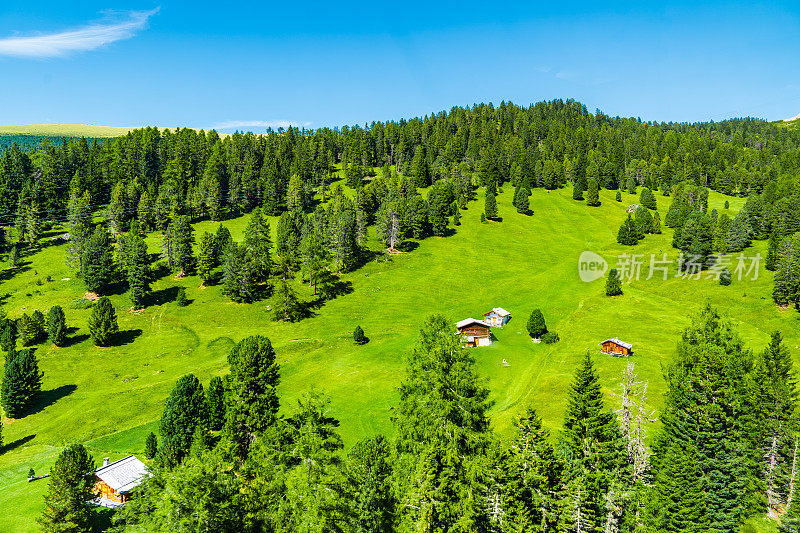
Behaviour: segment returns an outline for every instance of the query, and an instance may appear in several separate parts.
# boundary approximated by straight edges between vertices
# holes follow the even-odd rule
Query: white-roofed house
[[[468,318],[456,323],[458,333],[462,338],[468,347],[485,346],[491,345],[492,341],[491,339],[490,326],[487,322],[472,318]]]
[[[493,327],[501,327],[507,323],[510,318],[511,314],[506,310],[500,307],[494,307],[491,311],[484,314],[484,321]]]
[[[139,485],[145,478],[151,476],[146,466],[134,456],[131,455],[114,462],[109,462],[108,458],[105,458],[102,466],[94,471],[95,478],[94,491],[98,497],[94,500],[95,504],[106,507],[116,507],[128,501],[130,491]]]

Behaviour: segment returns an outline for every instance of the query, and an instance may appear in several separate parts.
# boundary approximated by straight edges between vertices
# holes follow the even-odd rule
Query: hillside
[[[108,138],[123,135],[136,127],[118,127],[77,124],[29,124],[27,125],[18,125],[0,126],[0,135],[24,135],[47,136],[74,137]]]
[[[0,457],[0,506],[10,511],[0,516],[0,530],[36,531],[32,518],[40,512],[45,482],[25,483],[28,468],[45,473],[64,444],[85,441],[96,458],[141,452],[146,434],[156,428],[164,400],[178,377],[191,371],[203,381],[227,371],[226,355],[231,346],[246,335],[263,334],[273,340],[281,367],[281,405],[290,412],[299,394],[311,388],[323,390],[332,398],[331,414],[341,421],[340,430],[348,447],[361,437],[378,433],[393,435],[389,409],[395,404],[406,357],[427,314],[442,313],[452,321],[477,316],[499,305],[514,315],[492,346],[473,350],[481,375],[487,379],[494,403],[491,423],[500,435],[509,435],[512,419],[530,404],[539,410],[547,426],[556,431],[562,421],[567,387],[582,356],[593,352],[609,402],[627,361],[597,354],[599,341],[612,336],[634,343],[636,371],[650,383],[649,404],[658,409],[665,389],[661,368],[671,359],[679,333],[707,299],[725,311],[751,348],[760,351],[774,328],[783,330],[796,362],[800,354],[796,312],[776,309],[770,297],[772,274],[764,271],[758,280],[736,282],[725,288],[710,280],[688,280],[671,276],[665,281],[658,277],[625,283],[623,297],[603,297],[603,280],[584,284],[577,275],[578,256],[585,250],[595,251],[611,262],[621,253],[678,255],[670,245],[672,230],[648,236],[634,249],[616,244],[616,231],[626,215],[625,207],[639,198],[623,194],[623,203],[614,201],[614,192],[601,190],[601,207],[593,208],[572,199],[569,189],[532,191],[532,216],[519,215],[511,206],[513,187],[508,187],[497,197],[502,222],[479,222],[484,198],[470,204],[453,236],[413,242],[407,253],[372,262],[342,278],[353,290],[315,310],[315,316],[295,324],[276,323],[269,320],[265,302],[237,304],[222,296],[218,285],[201,288],[197,276],[177,280],[169,273],[152,286],[158,303],[137,314],[128,313],[129,301],[124,293],[112,294],[124,340],[121,346],[96,349],[88,339],[86,321],[90,311],[69,308],[86,290],[64,265],[65,244],[53,239],[64,230],[50,231],[41,250],[24,261],[21,271],[2,284],[4,307],[11,317],[58,304],[65,308],[72,343],[64,348],[41,346],[37,352],[44,372],[43,397],[33,414],[5,425],[4,438],[9,450]],[[541,307],[550,328],[562,339],[555,345],[533,344],[524,331],[529,312]],[[712,192],[708,206],[723,211],[724,200],[730,200],[732,215],[744,202]],[[351,331],[359,323],[371,341],[361,348],[353,345]],[[239,240],[248,216],[223,222]],[[177,286],[185,287],[191,305],[181,309],[173,303]],[[160,234],[152,233],[147,240],[151,253],[160,250]],[[295,285],[302,299],[310,299],[310,290],[299,282]],[[215,229],[215,222],[196,223],[196,232]],[[765,252],[765,242],[759,242],[746,252]],[[659,208],[666,209],[668,199],[658,195]]]

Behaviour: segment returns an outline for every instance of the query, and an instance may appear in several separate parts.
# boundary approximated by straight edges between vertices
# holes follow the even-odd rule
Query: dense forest
[[[196,272],[204,284],[221,283],[232,301],[249,302],[269,297],[275,320],[301,321],[308,311],[287,281],[299,274],[325,300],[344,290],[338,276],[370,260],[369,227],[390,253],[409,238],[448,237],[459,224],[460,212],[484,190],[484,219],[497,219],[496,192],[513,187],[514,206],[520,213],[535,213],[530,190],[571,187],[575,201],[595,208],[601,187],[634,204],[617,240],[631,247],[663,226],[674,229],[672,245],[701,270],[719,267],[724,256],[744,251],[754,240],[769,240],[765,267],[775,272],[773,299],[781,307],[800,304],[800,131],[755,119],[693,124],[651,123],[588,112],[579,102],[556,100],[526,107],[478,105],[415,119],[332,129],[271,131],[265,135],[143,128],[101,143],[80,139],[45,142],[31,150],[14,143],[0,155],[0,242],[10,266],[41,245],[44,230],[64,225],[68,265],[99,300],[93,307],[89,333],[95,345],[106,346],[117,327],[114,307],[104,295],[112,284],[125,284],[133,308],[147,307],[154,270],[166,269],[180,276]],[[629,364],[615,403],[604,397],[590,356],[576,371],[561,432],[550,436],[533,408],[518,419],[516,439],[500,443],[488,423],[488,392],[448,321],[439,315],[428,318],[407,361],[408,368],[392,418],[397,437],[367,437],[345,453],[326,397],[312,392],[303,398],[289,416],[279,416],[280,369],[268,338],[247,337],[230,350],[228,375],[204,385],[192,374],[180,378],[166,402],[159,433],[146,440],[154,475],[115,517],[116,527],[133,531],[594,531],[736,531],[747,516],[777,516],[787,531],[800,531],[800,511],[795,494],[798,441],[796,375],[779,331],[754,353],[719,311],[708,306],[681,335],[673,362],[665,371],[668,384],[663,413],[648,411],[645,387]],[[56,305],[48,313],[1,321],[0,342],[6,353],[2,406],[20,413],[38,392],[40,377],[34,352],[28,348],[48,337],[57,346],[65,332],[63,313]],[[42,523],[49,532],[71,522],[84,530],[91,516],[85,503],[90,489],[82,475],[92,461],[81,444],[66,448],[55,465]],[[192,223],[205,219],[218,221],[250,213],[242,242],[235,242],[225,227],[195,236]],[[708,190],[748,199],[733,219],[708,208]],[[161,260],[149,255],[143,237],[156,230],[162,237]],[[662,422],[652,439],[644,436],[654,418]],[[620,284],[609,276],[607,295],[618,294]],[[274,243],[267,217],[278,217]]]

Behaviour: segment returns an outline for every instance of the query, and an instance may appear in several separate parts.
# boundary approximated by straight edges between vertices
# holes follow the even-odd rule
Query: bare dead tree
[[[798,437],[795,437],[794,442],[794,448],[792,464],[790,477],[788,497],[787,498],[787,508],[791,505],[793,497],[795,486],[797,461],[798,449]]]
[[[650,453],[649,449],[645,444],[646,424],[655,422],[654,411],[648,410],[646,405],[648,381],[638,382],[633,362],[628,362],[624,371],[620,394],[614,394],[621,399],[621,407],[616,410],[622,433],[626,441],[626,450],[629,462],[633,467],[631,480],[633,484],[638,483],[649,467],[649,461]]]

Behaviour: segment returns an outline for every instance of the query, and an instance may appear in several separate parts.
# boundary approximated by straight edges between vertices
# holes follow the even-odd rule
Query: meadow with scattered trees
[[[0,528],[37,518],[46,531],[100,529],[124,531],[765,531],[798,529],[795,492],[798,435],[794,370],[800,285],[800,131],[754,118],[702,124],[649,123],[589,112],[578,102],[556,100],[527,107],[480,105],[413,119],[331,129],[272,131],[265,135],[143,128],[104,141],[75,138],[29,146],[12,145],[0,154],[0,253],[7,266],[0,277],[0,344],[4,353],[0,505],[12,510]],[[98,456],[131,454],[146,458],[153,474],[130,503],[112,513],[89,506],[84,472]],[[611,259],[628,253],[675,259],[665,279],[632,279],[615,267],[594,284],[579,281],[574,263],[584,249]],[[491,347],[466,350],[454,334],[454,321],[500,304],[514,316]],[[636,343],[636,355],[628,360],[598,355],[597,342],[614,335]],[[764,270],[757,279],[742,279],[724,257],[762,254]],[[31,467],[52,477],[29,483],[22,479]]]

